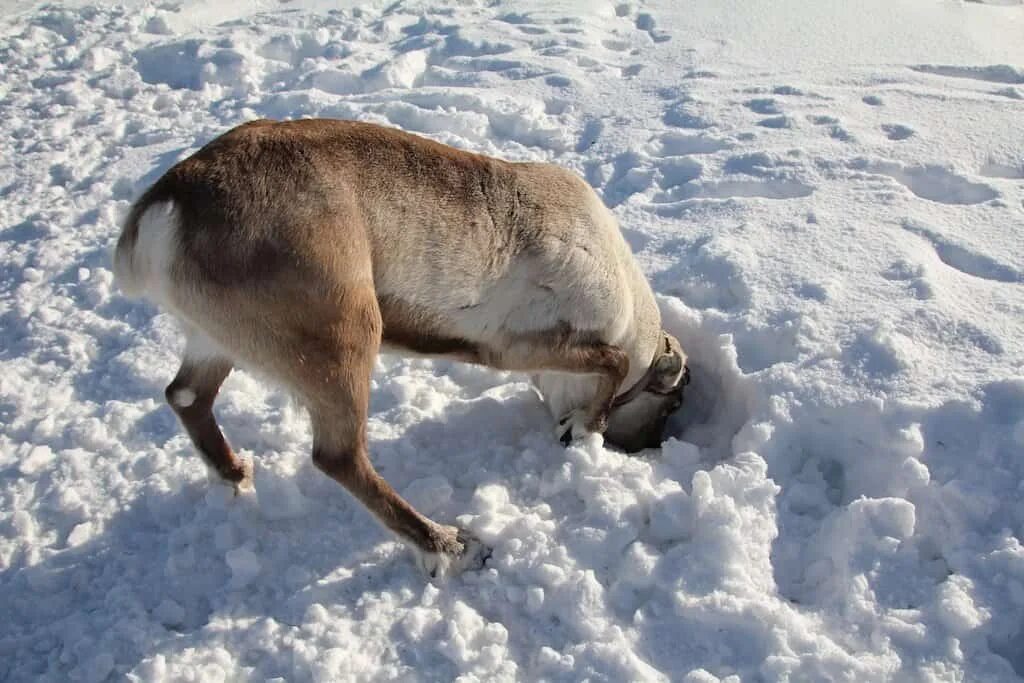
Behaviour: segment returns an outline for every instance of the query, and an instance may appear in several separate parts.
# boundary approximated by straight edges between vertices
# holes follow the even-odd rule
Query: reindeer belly
[[[382,344],[383,350],[439,358],[447,358],[468,362],[480,362],[479,344],[459,335],[444,314],[436,308],[403,300],[393,295],[377,296],[383,322]]]

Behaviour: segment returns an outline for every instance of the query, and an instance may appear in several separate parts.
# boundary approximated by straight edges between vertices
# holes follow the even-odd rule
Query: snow
[[[102,6],[0,2],[0,114],[4,122],[0,191],[0,680],[686,680],[1014,680],[1024,674],[1024,150],[1024,6],[1019,1],[711,2],[699,0],[496,2],[140,2]],[[228,378],[217,411],[231,443],[254,464],[254,488],[239,495],[211,479],[163,397],[184,340],[169,318],[147,303],[126,300],[114,289],[110,251],[130,201],[169,166],[232,125],[254,117],[334,116],[398,126],[457,146],[512,159],[553,161],[579,171],[614,210],[658,296],[664,324],[689,354],[693,380],[662,448],[627,457],[592,436],[565,449],[554,439],[549,418],[524,377],[450,363],[382,356],[374,376],[369,434],[374,464],[399,492],[439,522],[462,524],[495,549],[486,569],[434,585],[404,548],[310,462],[310,432],[304,414],[284,393],[241,371]]]

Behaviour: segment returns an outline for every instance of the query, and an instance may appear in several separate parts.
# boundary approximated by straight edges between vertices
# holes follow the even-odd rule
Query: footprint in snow
[[[992,281],[1006,283],[1024,283],[1024,273],[991,257],[956,243],[932,229],[909,220],[905,220],[902,227],[906,230],[923,238],[931,244],[940,260],[948,266],[970,276]]]
[[[778,129],[793,128],[793,122],[791,118],[784,115],[780,115],[763,119],[757,122],[757,125],[768,128]]]
[[[710,154],[734,147],[734,143],[729,140],[701,133],[691,134],[678,131],[669,131],[657,137],[654,141],[655,152],[662,156],[672,156]]]
[[[590,119],[585,123],[574,151],[581,153],[585,152],[595,144],[603,131],[604,127],[603,122],[597,119]]]
[[[783,199],[792,199],[806,197],[813,193],[813,187],[797,180],[779,179],[762,181],[740,180],[726,180],[704,183],[692,194],[695,198],[718,199],[745,198]]]
[[[970,79],[988,82],[1013,85],[1024,84],[1024,69],[1019,68],[1004,64],[983,66],[963,66],[923,64],[910,67],[913,71],[952,78]]]
[[[655,17],[649,13],[644,12],[637,15],[635,21],[635,26],[637,30],[646,32],[655,43],[659,43],[669,41],[672,37],[667,33],[657,28]]]
[[[702,183],[695,191],[694,197],[715,199],[738,198],[792,199],[809,196],[815,188],[798,178],[799,168],[794,162],[775,158],[765,153],[750,153],[732,156],[723,163],[723,171],[731,177],[722,180]]]
[[[1009,85],[1008,87],[998,89],[991,92],[992,95],[1019,100],[1024,99],[1024,94],[1018,89]]]
[[[824,126],[828,126],[827,131],[829,136],[837,140],[844,142],[850,142],[854,140],[854,136],[839,124],[839,119],[828,115],[810,115],[806,118],[815,125]]]
[[[926,272],[923,265],[902,259],[892,263],[888,268],[881,272],[882,277],[893,282],[904,282],[916,299],[930,299],[934,297],[934,288],[926,276]]]
[[[752,111],[759,114],[766,115],[776,115],[782,113],[777,101],[772,98],[755,98],[745,102],[744,105]]]
[[[622,40],[612,39],[606,39],[601,41],[602,46],[609,50],[617,52],[622,52],[628,50],[631,45],[627,42]]]
[[[851,168],[887,176],[908,189],[917,196],[930,201],[947,204],[965,205],[981,203],[999,197],[998,192],[987,184],[973,182],[943,167],[935,165],[903,166],[894,162],[874,162],[861,159],[850,164]]]
[[[693,99],[683,98],[670,106],[663,115],[663,122],[667,125],[679,128],[694,129],[704,129],[711,128],[714,124],[699,111],[698,104]]]
[[[900,124],[882,124],[881,129],[885,132],[888,139],[895,141],[901,141],[909,138],[914,135],[915,131],[910,127]]]
[[[981,167],[980,174],[987,177],[1005,179],[1012,179],[1017,180],[1024,179],[1024,162],[1020,165],[1015,166],[1013,165],[995,162],[990,162]]]

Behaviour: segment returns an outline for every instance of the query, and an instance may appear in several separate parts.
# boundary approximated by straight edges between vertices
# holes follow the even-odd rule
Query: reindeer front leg
[[[528,372],[551,371],[595,376],[599,379],[592,400],[586,405],[571,411],[560,419],[557,434],[562,439],[568,434],[571,440],[581,438],[587,433],[603,433],[607,427],[608,418],[618,389],[628,374],[630,365],[628,355],[619,347],[599,342],[569,340],[553,344],[537,343],[546,336],[537,334],[538,342],[513,344],[499,354],[484,354],[488,364],[503,370]]]

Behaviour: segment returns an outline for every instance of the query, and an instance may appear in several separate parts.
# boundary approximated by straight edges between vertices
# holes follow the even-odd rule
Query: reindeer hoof
[[[591,431],[588,427],[588,417],[586,411],[582,409],[575,409],[561,418],[559,421],[555,431],[556,436],[563,445],[567,446],[572,442],[581,440]]]
[[[437,552],[428,552],[421,550],[417,550],[417,559],[419,565],[429,578],[444,580],[468,570],[478,570],[484,567],[487,559],[492,556],[492,549],[484,544],[475,536],[466,530],[455,527],[444,527],[454,538],[452,550]]]
[[[254,464],[251,458],[245,457],[241,459],[242,478],[237,481],[232,482],[235,496],[254,491]]]

